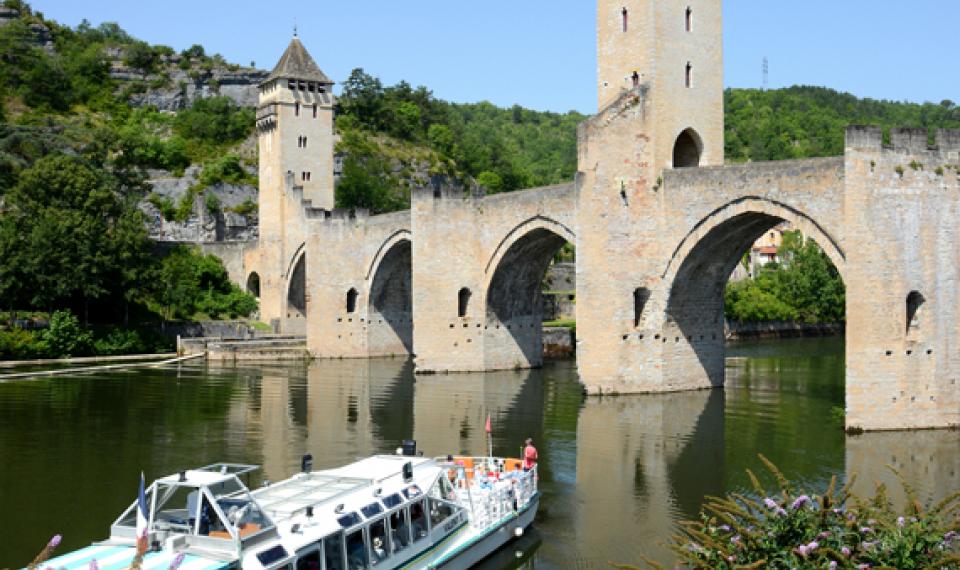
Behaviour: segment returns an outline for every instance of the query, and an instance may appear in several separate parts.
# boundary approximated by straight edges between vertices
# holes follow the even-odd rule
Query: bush
[[[249,182],[249,176],[242,166],[240,157],[234,155],[226,155],[205,163],[199,178],[200,183],[204,186],[211,186],[220,183],[240,184]]]
[[[685,523],[671,546],[680,558],[682,567],[701,569],[752,568],[816,569],[831,568],[956,568],[960,560],[960,492],[925,510],[917,500],[912,488],[901,478],[909,503],[904,512],[898,512],[888,498],[884,487],[879,485],[874,499],[866,500],[854,497],[848,491],[852,481],[844,489],[836,490],[836,476],[822,496],[800,495],[772,463],[761,455],[760,458],[777,479],[781,488],[779,492],[768,494],[754,474],[748,470],[757,499],[734,494],[724,498],[708,498],[699,521]]]
[[[131,330],[113,329],[106,336],[99,338],[94,341],[94,350],[97,355],[110,355],[143,354],[148,352],[146,344],[137,331]]]
[[[42,332],[41,337],[47,348],[50,356],[57,358],[90,355],[93,349],[93,339],[90,332],[81,328],[79,321],[70,311],[56,311],[52,315],[48,329]]]
[[[174,128],[177,133],[184,138],[208,143],[223,144],[235,142],[243,139],[252,131],[255,119],[253,110],[237,106],[230,98],[221,96],[197,100],[192,107],[179,112],[175,121]]]
[[[42,341],[39,334],[33,331],[25,330],[18,327],[6,331],[0,330],[0,359],[7,360],[17,360],[39,358],[46,355],[47,347]]]

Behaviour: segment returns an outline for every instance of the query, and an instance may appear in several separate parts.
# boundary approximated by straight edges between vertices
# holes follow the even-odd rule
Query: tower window
[[[317,118],[318,107],[316,103],[314,103],[313,106],[313,118]]]
[[[685,29],[688,33],[692,31],[693,23],[693,11],[691,7],[687,7],[685,14]]]
[[[300,112],[300,104],[299,102],[295,102],[295,116],[299,116]]]
[[[687,62],[685,70],[685,88],[692,88],[693,84],[693,67],[691,63]]]
[[[634,71],[632,75],[632,83],[634,88],[639,87],[639,81],[640,77],[638,72]]]
[[[634,290],[634,326],[636,327],[640,325],[646,305],[650,298],[651,294],[649,289],[641,287]]]
[[[625,34],[628,31],[629,21],[629,14],[627,8],[623,7],[621,12],[622,16],[622,29]]]

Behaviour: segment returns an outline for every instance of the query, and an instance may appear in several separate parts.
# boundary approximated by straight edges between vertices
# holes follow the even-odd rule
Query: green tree
[[[203,99],[196,101],[193,106],[178,113],[174,125],[175,131],[185,139],[214,144],[232,143],[241,140],[247,136],[253,130],[254,115],[252,109],[238,107],[229,97],[220,96]]]
[[[144,42],[138,41],[128,46],[125,50],[123,60],[125,64],[146,74],[154,71],[158,62],[158,57],[156,51],[150,46]]]

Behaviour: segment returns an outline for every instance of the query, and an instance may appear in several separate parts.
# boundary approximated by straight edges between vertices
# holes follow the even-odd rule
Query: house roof
[[[767,246],[759,248],[759,253],[763,255],[777,255],[778,251],[778,247],[774,246]]]
[[[264,82],[269,82],[279,78],[304,80],[327,84],[333,83],[317,65],[296,35],[292,40],[276,65]]]

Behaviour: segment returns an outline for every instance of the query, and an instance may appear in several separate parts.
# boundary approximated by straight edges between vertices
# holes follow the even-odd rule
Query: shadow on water
[[[871,493],[874,480],[894,482],[885,464],[897,466],[923,494],[939,497],[960,487],[960,433],[920,432],[845,437],[834,409],[843,406],[843,342],[817,340],[731,345],[726,390],[616,398],[583,398],[573,362],[552,362],[541,370],[414,377],[407,359],[320,361],[308,365],[202,366],[0,384],[0,506],[17,517],[0,517],[0,567],[24,565],[53,533],[64,533],[64,551],[104,538],[114,517],[132,501],[141,468],[148,479],[216,461],[262,464],[264,477],[275,481],[297,471],[301,454],[312,452],[316,469],[340,465],[374,453],[392,453],[403,439],[414,438],[427,455],[483,453],[487,445],[484,423],[488,413],[492,418],[494,454],[517,455],[525,437],[533,437],[540,452],[541,507],[533,530],[486,562],[482,568],[608,568],[608,561],[638,564],[644,555],[671,564],[672,558],[664,545],[680,520],[696,517],[704,496],[749,488],[744,470],[758,468],[757,453],[768,455],[792,478],[817,491],[834,475],[860,474],[859,493]]]

